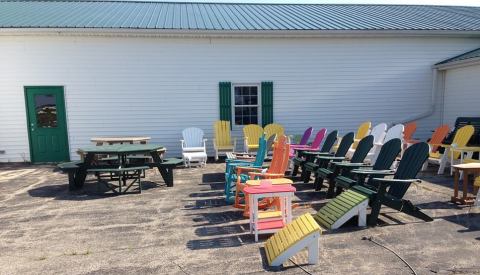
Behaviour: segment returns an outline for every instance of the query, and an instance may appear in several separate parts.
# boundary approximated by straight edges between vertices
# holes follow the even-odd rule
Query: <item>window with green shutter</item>
[[[273,122],[273,82],[263,82],[260,84],[233,84],[230,82],[219,82],[220,102],[220,120],[231,120],[231,124],[241,126],[251,124],[260,124],[263,126]]]

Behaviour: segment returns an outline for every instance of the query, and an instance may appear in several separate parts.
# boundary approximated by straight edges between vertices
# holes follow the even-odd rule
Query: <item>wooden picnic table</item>
[[[112,145],[89,146],[78,149],[86,154],[83,162],[79,164],[78,163],[79,169],[75,171],[74,182],[75,188],[82,188],[86,178],[87,170],[98,167],[95,160],[95,155],[115,155],[118,157],[119,167],[127,167],[127,156],[134,154],[149,154],[153,159],[152,163],[146,163],[150,168],[157,167],[168,187],[173,186],[173,172],[172,170],[176,163],[175,159],[169,160],[162,160],[160,156],[164,147],[160,145],[150,144],[116,144]]]
[[[123,144],[125,143],[132,144],[136,143],[145,144],[152,138],[148,137],[136,136],[133,136],[129,137],[95,137],[91,138],[91,142],[95,142],[98,146],[106,144],[111,144],[109,145],[116,144]]]
[[[454,172],[454,194],[451,198],[451,201],[455,203],[466,204],[470,205],[474,203],[474,197],[468,196],[468,174],[472,174],[477,177],[480,173],[480,163],[469,163],[467,164],[462,164],[452,165]],[[463,172],[463,193],[461,199],[459,196],[459,178],[460,172]]]

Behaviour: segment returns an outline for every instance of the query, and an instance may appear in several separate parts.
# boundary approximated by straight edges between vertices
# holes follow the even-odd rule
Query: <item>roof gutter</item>
[[[16,36],[43,35],[51,35],[66,36],[75,35],[98,36],[126,36],[169,37],[203,37],[207,38],[218,37],[249,37],[258,38],[307,37],[388,37],[464,37],[480,38],[480,31],[463,31],[441,30],[206,30],[184,29],[180,30],[172,29],[150,29],[128,28],[0,28],[0,35]]]
[[[450,69],[454,69],[464,67],[478,65],[480,65],[480,57],[476,57],[472,58],[455,61],[449,62],[448,63],[438,64],[433,66],[434,69],[437,69],[442,71]]]

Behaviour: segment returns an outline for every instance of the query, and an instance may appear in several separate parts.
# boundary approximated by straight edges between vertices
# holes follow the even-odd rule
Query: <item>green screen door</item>
[[[29,137],[31,161],[35,163],[44,162],[60,162],[69,160],[69,154],[67,133],[65,107],[63,87],[25,87],[25,93],[27,112],[27,117]]]

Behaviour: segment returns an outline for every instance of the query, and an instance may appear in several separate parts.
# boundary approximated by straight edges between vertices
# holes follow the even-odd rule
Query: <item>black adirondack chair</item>
[[[298,150],[296,157],[292,159],[294,166],[292,173],[292,176],[296,176],[300,166],[302,169],[301,179],[304,179],[306,170],[305,172],[304,165],[305,163],[313,161],[317,155],[325,154],[329,154],[331,150],[337,139],[338,131],[334,130],[328,134],[320,150],[319,151],[311,150]],[[310,175],[308,173],[308,178]]]
[[[367,182],[353,186],[351,189],[369,197],[369,203],[371,207],[371,213],[368,219],[368,224],[373,226],[377,224],[379,214],[382,205],[384,205],[404,213],[426,221],[432,221],[433,219],[421,211],[421,209],[413,205],[411,201],[403,199],[404,196],[412,182],[421,182],[415,178],[427,159],[429,154],[429,144],[422,142],[411,146],[405,151],[393,178],[373,177]],[[370,173],[384,176],[391,174],[390,172],[372,171]],[[353,170],[352,173],[369,173],[367,170]]]
[[[345,160],[345,157],[336,157],[320,156],[319,159],[332,160],[327,167],[317,169],[316,173],[315,186],[315,190],[320,190],[323,186],[324,179],[328,179],[329,186],[335,186],[333,181],[338,175],[341,169],[341,166],[337,166],[337,164],[342,164],[351,163],[362,164],[368,153],[373,146],[374,137],[371,135],[369,135],[360,140],[354,153],[352,157],[349,162],[341,162]]]
[[[352,170],[361,168],[375,171],[389,171],[393,174],[393,171],[389,170],[396,158],[399,154],[401,150],[402,143],[400,139],[392,139],[383,145],[379,153],[378,157],[373,166],[360,163],[338,163],[337,166],[341,169],[339,175],[335,179],[335,184],[330,185],[328,193],[333,196],[335,186],[337,189],[336,194],[342,193],[343,189],[348,189],[355,185],[364,183],[366,177],[370,176],[374,176],[377,174],[363,174],[359,173],[355,174],[352,174]],[[383,174],[378,174],[379,177]]]
[[[308,172],[305,178],[303,178],[304,183],[308,183],[310,179],[310,176],[312,172],[314,173],[320,168],[326,167],[330,161],[329,159],[323,159],[320,157],[327,156],[333,156],[330,154],[325,154],[321,155],[317,155],[314,161],[305,163],[304,166],[304,170]],[[333,157],[340,158],[344,158],[350,147],[354,141],[354,132],[348,132],[342,139]]]

